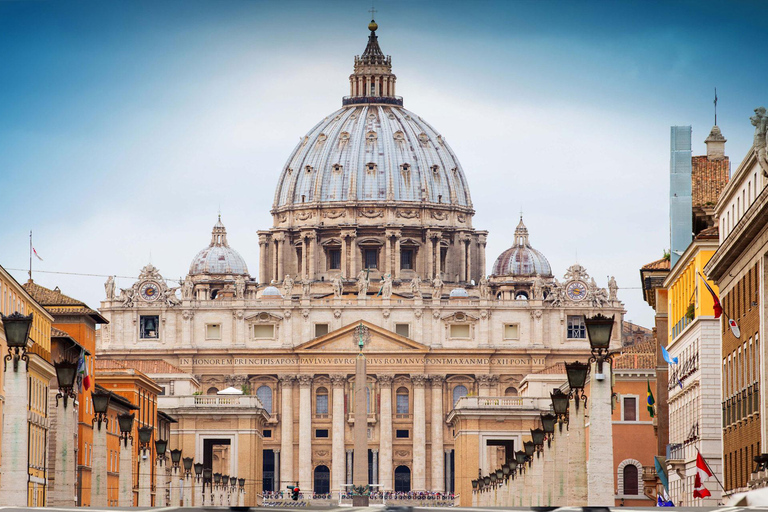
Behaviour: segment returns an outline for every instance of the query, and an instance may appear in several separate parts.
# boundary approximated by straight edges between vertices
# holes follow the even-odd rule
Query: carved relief
[[[416,374],[415,375],[411,375],[411,381],[414,387],[425,387],[428,380],[428,375]]]
[[[390,310],[388,309],[384,309],[382,312],[383,317],[385,318],[389,318],[390,314]]]
[[[331,374],[330,377],[331,382],[334,387],[343,387],[347,380],[347,379],[346,375],[338,374]]]
[[[346,211],[342,209],[338,210],[327,210],[323,211],[323,217],[326,218],[334,219],[347,216],[346,215]]]
[[[339,309],[335,309],[333,313],[335,319],[336,318],[340,318],[342,311]]]
[[[391,387],[394,377],[393,375],[385,374],[381,375],[378,375],[378,380],[379,384],[383,387]]]
[[[418,217],[419,213],[419,211],[415,209],[399,209],[396,211],[396,215],[399,219],[400,218],[412,219]]]
[[[406,450],[399,450],[394,453],[398,456],[398,457],[407,459],[410,455],[410,451]]]
[[[447,212],[439,211],[432,211],[432,217],[437,220],[444,220],[448,218],[448,214]]]
[[[466,217],[464,214],[460,213],[458,214],[457,215],[457,220],[461,223],[465,223],[466,219]]]
[[[306,211],[301,211],[296,213],[296,218],[301,221],[304,221],[309,219],[313,217],[314,216],[314,212],[309,210],[304,210]]]
[[[297,376],[297,379],[301,387],[310,387],[313,381],[313,376],[311,375],[303,374]]]
[[[383,217],[383,210],[374,208],[360,208],[358,211],[359,215],[364,217],[371,218]]]

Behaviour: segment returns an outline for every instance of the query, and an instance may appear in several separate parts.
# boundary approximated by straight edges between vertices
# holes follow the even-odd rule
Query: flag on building
[[[733,335],[738,339],[740,338],[740,328],[739,328],[737,323],[734,319],[730,318],[729,317],[728,322],[729,326]]]
[[[704,486],[703,482],[707,480],[709,477],[713,476],[701,454],[698,452],[696,463],[696,472],[694,484],[693,498],[703,498],[711,496],[710,491]]]
[[[35,257],[41,261],[43,261],[43,260],[39,255],[34,247],[32,247],[32,251]]]
[[[665,467],[666,461],[663,466],[662,464],[657,456],[654,456],[654,463],[657,475],[657,476],[664,487],[664,489],[668,491],[669,486],[669,482],[667,474]]]
[[[77,373],[77,381],[79,392],[87,391],[91,386],[91,378],[88,367],[84,351],[81,351],[80,358],[78,362]]]
[[[662,355],[665,361],[669,364],[678,364],[679,359],[676,357],[672,358],[665,347],[661,346]]]
[[[709,285],[706,280],[700,272],[698,274],[705,286],[712,296],[714,304],[713,306],[714,314],[714,318],[719,318],[723,311],[721,304],[716,294],[713,290]]]
[[[651,418],[655,417],[654,416],[654,407],[655,401],[651,390],[649,381],[647,381],[647,408]]]

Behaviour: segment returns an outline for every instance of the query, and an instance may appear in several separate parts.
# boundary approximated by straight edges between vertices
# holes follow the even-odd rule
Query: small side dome
[[[282,294],[280,292],[277,287],[271,286],[267,286],[262,293],[262,297],[281,298],[282,298]]]
[[[465,298],[469,297],[467,290],[463,288],[459,287],[460,288],[455,288],[450,292],[449,297],[450,298]]]
[[[521,217],[518,225],[515,231],[515,238],[514,245],[505,251],[498,257],[493,266],[492,273],[493,276],[507,276],[534,277],[537,275],[544,277],[552,277],[551,267],[547,259],[542,253],[531,247],[528,238],[528,231]]]
[[[219,215],[218,220],[214,226],[212,232],[212,237],[210,245],[198,253],[193,260],[190,266],[189,275],[193,276],[198,275],[210,274],[219,275],[225,274],[236,275],[249,275],[245,261],[239,253],[228,245],[226,229],[223,224]]]

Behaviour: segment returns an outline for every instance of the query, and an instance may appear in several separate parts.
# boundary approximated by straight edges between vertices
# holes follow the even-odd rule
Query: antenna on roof
[[[717,102],[718,100],[717,95],[717,91],[715,86],[714,91],[715,91],[714,100],[714,125],[717,126]]]

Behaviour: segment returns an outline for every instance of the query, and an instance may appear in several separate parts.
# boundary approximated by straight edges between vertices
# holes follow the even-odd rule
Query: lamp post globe
[[[609,317],[599,314],[590,318],[584,316],[584,320],[590,345],[593,351],[607,351],[609,347],[614,323],[614,316]]]
[[[533,455],[535,447],[533,441],[526,441],[523,443],[524,447],[524,452],[527,458],[529,458]]]
[[[555,425],[557,420],[557,415],[548,413],[546,414],[542,414],[540,415],[543,431],[544,429],[545,434],[553,434],[555,429]]]
[[[146,426],[138,428],[138,434],[140,446],[145,450],[148,449],[151,442],[153,431],[153,427]]]
[[[165,457],[167,446],[168,441],[159,439],[155,441],[155,447],[158,460],[159,459],[161,459]]]
[[[0,315],[8,349],[8,355],[5,356],[5,362],[12,360],[14,372],[18,371],[18,364],[19,360],[29,361],[26,350],[30,341],[29,334],[33,318],[33,314],[25,316],[17,311],[9,316]]]
[[[92,422],[98,424],[98,429],[100,430],[102,422],[106,423],[108,427],[107,411],[110,403],[112,394],[108,391],[102,391],[97,389],[91,393],[91,397],[94,413],[94,417]]]
[[[191,457],[184,457],[182,463],[183,461],[183,466],[184,470],[187,475],[191,475],[191,473],[193,466],[193,458]]]

